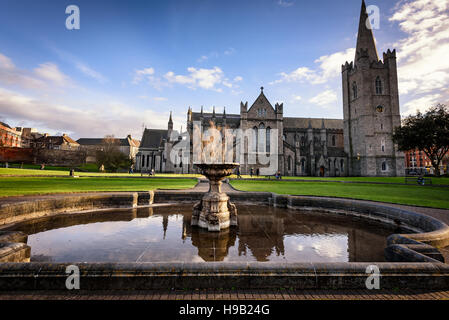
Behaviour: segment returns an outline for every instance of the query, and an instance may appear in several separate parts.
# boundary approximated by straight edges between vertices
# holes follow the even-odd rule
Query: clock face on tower
[[[379,106],[376,107],[376,111],[379,113],[382,113],[384,111],[384,107],[379,105]]]

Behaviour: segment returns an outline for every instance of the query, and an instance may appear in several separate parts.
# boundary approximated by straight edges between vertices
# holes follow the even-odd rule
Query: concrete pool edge
[[[290,288],[299,289],[365,289],[370,276],[369,267],[374,265],[379,268],[380,289],[399,289],[403,288],[414,289],[449,289],[449,265],[440,263],[298,263],[220,263],[204,264],[192,263],[151,263],[103,264],[99,263],[85,264],[76,264],[80,272],[80,289],[87,290],[142,290],[165,289],[208,289],[212,288],[229,289],[235,288],[270,289]],[[31,263],[2,263],[0,267],[0,287],[2,291],[55,290],[66,290],[66,281],[71,272],[66,272],[66,268],[71,264]]]

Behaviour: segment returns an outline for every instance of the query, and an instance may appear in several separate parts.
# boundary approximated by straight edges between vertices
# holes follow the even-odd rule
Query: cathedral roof
[[[140,148],[155,149],[159,148],[163,146],[163,142],[164,138],[166,140],[168,136],[168,130],[152,129],[145,129],[144,134],[143,132],[142,140],[140,144]]]
[[[254,106],[261,107],[270,107],[274,110],[273,106],[271,104],[264,94],[263,91],[263,87],[261,87],[261,92],[260,94],[251,107],[248,111],[252,109]]]
[[[324,119],[302,118],[292,118],[284,117],[283,125],[284,129],[290,129],[309,128],[310,124],[313,129],[322,129],[323,123],[326,129],[338,129],[343,130],[343,120],[339,119]]]

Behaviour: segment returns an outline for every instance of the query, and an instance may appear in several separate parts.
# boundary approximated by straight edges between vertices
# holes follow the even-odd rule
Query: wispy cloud
[[[36,67],[32,71],[18,68],[13,62],[12,59],[0,53],[0,84],[21,88],[28,89],[46,90],[73,86],[73,82],[70,77],[64,74],[55,63],[49,62],[43,63]]]
[[[72,65],[86,76],[95,80],[102,84],[108,81],[106,77],[99,72],[90,67],[87,63],[83,62],[82,60],[70,53],[50,45],[50,49],[58,55],[60,59]]]
[[[56,132],[74,133],[74,137],[102,137],[108,134],[113,134],[119,137],[123,137],[129,134],[139,138],[141,133],[140,126],[144,122],[148,127],[157,128],[165,128],[168,117],[168,112],[157,112],[150,109],[138,110],[122,102],[112,99],[103,102],[98,104],[90,103],[87,105],[76,103],[76,106],[69,101],[62,103],[56,103],[13,91],[0,88],[0,108],[2,116],[10,120],[15,120],[33,124],[34,126],[52,129]],[[175,121],[181,122],[185,119],[175,117]]]
[[[223,53],[220,53],[216,51],[210,52],[210,53],[206,55],[202,55],[197,61],[199,63],[203,63],[201,62],[207,61],[211,59],[216,59],[223,56],[229,56],[234,55],[237,51],[235,48],[231,47],[221,52]]]
[[[294,1],[280,0],[278,0],[277,3],[279,6],[286,7],[290,7],[294,5]]]
[[[108,81],[109,80],[100,73],[94,70],[85,64],[81,63],[82,62],[77,62],[76,65],[77,69],[79,70],[87,76],[96,80],[100,83],[104,83]]]

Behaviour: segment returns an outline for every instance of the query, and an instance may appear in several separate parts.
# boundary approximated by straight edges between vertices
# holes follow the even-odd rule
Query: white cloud
[[[136,70],[134,74],[133,84],[137,84],[144,80],[144,78],[151,79],[151,76],[154,75],[155,71],[153,67],[152,69],[151,67],[149,68],[145,68],[140,70]]]
[[[319,106],[327,106],[337,102],[337,94],[332,90],[327,90],[310,99],[309,102],[315,104]]]
[[[180,84],[185,85],[191,89],[195,89],[199,87],[203,89],[210,90],[220,91],[221,89],[215,87],[218,85],[223,84],[224,76],[223,71],[219,67],[215,67],[211,69],[197,69],[193,67],[190,67],[186,70],[190,73],[187,75],[177,75],[171,71],[165,74],[165,78],[168,82]]]
[[[289,73],[283,72],[279,74],[281,78],[270,83],[271,84],[277,84],[285,82],[308,82],[312,84],[322,84],[328,82],[328,81],[341,75],[341,65],[346,61],[352,61],[355,54],[355,48],[351,48],[344,51],[321,57],[314,61],[318,65],[317,69],[313,70],[307,67],[300,67]]]
[[[238,82],[243,81],[243,78],[240,76],[238,76],[234,78],[234,82]]]
[[[389,21],[398,22],[399,26],[408,36],[394,44],[398,51],[398,66],[399,90],[402,95],[409,95],[406,100],[412,99],[403,105],[405,115],[418,109],[423,111],[440,99],[447,100],[449,96],[445,91],[449,86],[449,59],[447,58],[449,50],[449,0],[413,0],[415,1],[401,2],[397,7],[397,9]],[[424,104],[418,107],[419,103]]]

